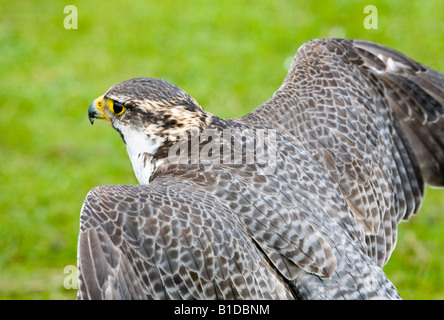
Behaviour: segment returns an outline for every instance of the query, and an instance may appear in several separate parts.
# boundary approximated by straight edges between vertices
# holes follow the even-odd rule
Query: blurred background
[[[68,1],[2,1],[0,13],[0,299],[75,299],[76,290],[65,288],[64,283],[69,285],[70,266],[75,266],[80,209],[87,192],[95,186],[106,184],[136,184],[131,165],[119,136],[106,122],[98,122],[92,128],[86,116],[90,102],[114,84],[130,78],[143,76],[163,78],[184,89],[209,111],[221,117],[242,116],[267,100],[280,85],[299,46],[310,39],[324,37],[358,38],[378,42],[392,47],[420,62],[444,72],[444,0],[411,1],[326,1],[224,1]],[[407,223],[401,224],[397,248],[385,270],[404,299],[444,299],[444,191],[428,189],[421,211]],[[378,14],[377,29],[366,29],[363,22],[370,14],[363,11],[367,5],[375,5]],[[64,29],[74,22],[63,10],[67,4],[77,7],[77,29]]]

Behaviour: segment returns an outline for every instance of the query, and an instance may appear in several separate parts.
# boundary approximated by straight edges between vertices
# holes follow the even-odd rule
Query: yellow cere
[[[100,112],[100,115],[95,117],[98,119],[107,119],[111,124],[111,121],[104,109],[104,95],[103,95],[94,100],[94,104],[95,108]],[[109,105],[108,106],[109,108]]]
[[[103,106],[103,98],[104,96],[103,95],[99,97],[94,101],[96,101],[95,103],[96,107],[100,112],[104,113]]]

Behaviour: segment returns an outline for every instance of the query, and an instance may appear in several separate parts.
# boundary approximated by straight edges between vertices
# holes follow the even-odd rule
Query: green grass
[[[371,1],[378,9],[378,30],[368,30],[363,27],[365,1],[130,1],[30,1],[3,1],[0,13],[0,274],[0,299],[74,299],[76,292],[63,287],[65,265],[76,265],[76,251],[80,209],[85,195],[94,186],[106,184],[136,184],[124,146],[117,134],[104,122],[91,127],[87,118],[87,109],[90,102],[115,83],[137,76],[160,77],[172,82],[184,89],[209,111],[222,117],[242,116],[262,103],[278,88],[287,71],[289,59],[301,44],[310,39],[331,36],[341,36],[375,41],[391,46],[428,65],[444,71],[444,1]],[[411,222],[402,224],[397,249],[385,270],[405,299],[444,299],[444,192],[431,189],[420,213]],[[64,29],[64,5],[74,4],[78,10],[78,30]]]

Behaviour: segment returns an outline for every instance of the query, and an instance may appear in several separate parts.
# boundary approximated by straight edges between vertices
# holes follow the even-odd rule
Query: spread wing
[[[276,272],[226,207],[215,198],[189,183],[185,184],[177,179],[170,177],[157,179],[147,186],[135,186],[109,185],[96,188],[90,191],[82,207],[78,252],[79,288],[78,299],[294,299],[291,289]]]
[[[308,42],[299,49],[294,59],[289,72],[282,85],[270,100],[246,116],[256,118],[295,137],[339,187],[354,218],[367,237],[368,253],[381,267],[385,264],[395,246],[397,225],[402,220],[406,220],[418,210],[424,194],[424,182],[437,186],[444,186],[444,75],[411,59],[392,49],[370,42],[340,39],[321,39]]]

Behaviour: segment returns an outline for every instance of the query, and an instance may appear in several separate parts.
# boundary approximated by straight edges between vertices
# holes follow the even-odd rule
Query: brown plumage
[[[299,49],[281,87],[268,101],[244,117],[237,119],[221,119],[207,112],[184,91],[163,80],[146,78],[130,79],[111,88],[90,106],[89,119],[107,118],[126,144],[140,186],[102,186],[91,190],[82,206],[78,258],[80,299],[126,298],[131,299],[242,299],[400,298],[396,289],[381,270],[395,247],[398,223],[416,213],[423,198],[425,183],[435,186],[444,186],[444,75],[382,45],[358,40],[321,39],[308,42]],[[261,162],[257,148],[252,161],[248,161],[247,149],[263,140],[268,162]],[[173,162],[171,151],[178,146],[186,149],[185,162]],[[233,161],[233,150],[238,142],[242,155],[239,162]],[[220,140],[203,138],[209,131],[216,132]],[[207,156],[193,162],[193,153]],[[201,138],[193,147],[193,136]],[[225,147],[232,151],[228,155],[223,153]]]

